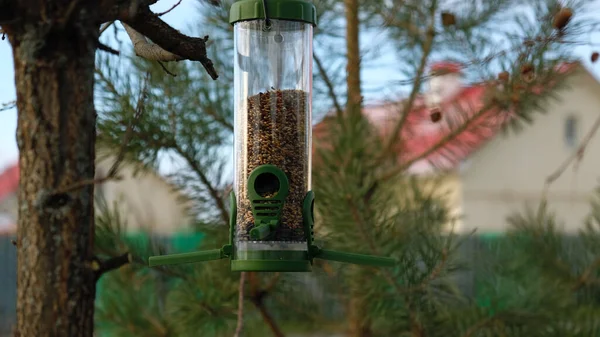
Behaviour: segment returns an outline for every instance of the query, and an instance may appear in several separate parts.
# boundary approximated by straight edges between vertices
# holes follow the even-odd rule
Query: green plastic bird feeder
[[[393,266],[396,262],[391,258],[336,252],[322,249],[313,244],[314,195],[311,189],[311,153],[312,141],[311,126],[313,38],[313,28],[316,24],[316,9],[312,3],[302,0],[241,0],[233,4],[230,10],[230,23],[234,26],[235,62],[234,74],[235,136],[235,166],[234,189],[230,198],[231,210],[229,243],[215,250],[151,257],[149,261],[150,266],[196,262],[228,258],[234,271],[291,272],[309,272],[314,258],[374,266]]]

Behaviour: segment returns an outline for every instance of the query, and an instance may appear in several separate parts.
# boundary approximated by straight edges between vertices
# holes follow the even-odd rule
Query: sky
[[[18,151],[15,137],[17,122],[17,114],[16,109],[0,111],[0,173],[6,167],[17,161]],[[386,66],[394,63],[394,56],[391,49],[384,49],[376,62],[382,66],[375,69],[370,69],[362,75],[363,85],[366,90],[367,99],[377,96],[378,92],[370,89],[381,83],[382,77],[390,81],[402,78],[400,72]],[[0,107],[5,103],[15,100],[15,92],[13,63],[11,47],[7,39],[0,42]],[[161,18],[182,32],[191,35],[190,27],[197,16],[196,7],[196,0],[183,0],[180,6]],[[589,64],[589,56],[593,50],[589,47],[578,47],[576,53],[584,60],[584,64],[600,79],[600,66]],[[173,0],[162,0],[152,7],[154,11],[163,11],[171,7],[177,1]],[[377,37],[365,39],[368,44],[378,44]],[[600,36],[595,36],[590,38],[600,45]],[[121,40],[125,41],[127,36],[123,36]],[[597,10],[600,14],[600,4]]]

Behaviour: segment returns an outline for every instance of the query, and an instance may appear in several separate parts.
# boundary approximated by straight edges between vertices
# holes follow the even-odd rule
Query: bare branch
[[[334,88],[333,84],[326,71],[319,57],[315,53],[313,56],[316,65],[320,75],[325,83],[327,87],[329,96],[331,98],[337,113],[338,117],[341,117],[343,110],[339,102],[336,94]]]
[[[543,196],[545,196],[550,185],[560,177],[566,170],[571,164],[577,165],[583,158],[586,150],[590,142],[593,138],[597,132],[600,127],[600,115],[595,121],[591,128],[582,140],[580,144],[574,153],[569,156],[555,171],[546,178],[544,188]]]
[[[120,55],[120,51],[116,50],[111,47],[104,44],[98,41],[98,49],[109,53],[115,55]]]
[[[242,331],[243,327],[243,316],[244,296],[245,282],[246,276],[246,272],[241,272],[239,284],[238,310],[237,315],[237,324],[236,329],[234,335],[234,337],[239,337]]]
[[[100,261],[97,259],[92,263],[92,267],[95,271],[95,277],[96,281],[104,274],[113,270],[115,270],[133,261],[133,257],[130,253],[126,253],[119,256],[114,257],[104,261]]]
[[[206,44],[208,36],[201,38],[190,37],[181,33],[163,21],[155,14],[151,12],[149,8],[140,8],[134,17],[122,21],[140,34],[148,38],[163,49],[183,59],[201,62],[204,67],[212,79],[217,79],[218,75],[211,60],[207,57]],[[165,61],[163,58],[158,60]]]
[[[137,56],[153,61],[178,61],[183,60],[183,58],[165,50],[159,46],[148,41],[145,36],[141,34],[126,24],[122,23],[125,29],[133,44],[134,50]]]
[[[161,16],[166,14],[170,12],[180,5],[182,1],[183,0],[180,0],[169,9],[163,12],[155,14],[158,16]]]
[[[106,23],[105,23],[101,26],[100,31],[100,35],[107,29],[112,25],[113,25],[115,21],[111,21]]]
[[[2,111],[9,110],[16,107],[16,101],[9,101],[11,102],[2,103],[0,107],[0,112]]]
[[[256,272],[251,272],[249,275],[249,282],[251,293],[250,299],[253,304],[259,311],[264,321],[268,325],[275,337],[284,337],[283,333],[271,315],[266,308],[264,302],[264,298],[267,296],[268,292],[260,289],[258,280]]]

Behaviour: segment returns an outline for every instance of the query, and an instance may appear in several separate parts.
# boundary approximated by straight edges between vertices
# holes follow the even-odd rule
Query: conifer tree
[[[393,1],[317,0],[320,21],[315,37],[315,114],[325,113],[324,132],[315,133],[314,189],[316,193],[316,237],[335,249],[395,257],[398,267],[384,270],[320,262],[311,275],[289,275],[277,273],[230,273],[227,261],[147,269],[147,257],[169,249],[154,238],[148,246],[127,238],[117,215],[108,210],[97,219],[98,250],[109,256],[130,252],[137,262],[103,278],[106,293],[97,301],[97,330],[116,336],[197,336],[200,331],[207,336],[284,336],[302,332],[308,335],[332,331],[354,336],[590,336],[598,333],[594,318],[598,310],[598,252],[593,243],[600,239],[598,203],[593,203],[588,229],[580,234],[584,244],[576,255],[564,257],[563,236],[554,229],[555,218],[544,208],[515,215],[509,220],[514,229],[505,239],[484,251],[475,266],[459,252],[466,239],[446,230],[455,220],[445,195],[433,178],[425,180],[407,174],[407,169],[417,161],[436,153],[449,163],[472,144],[460,143],[457,135],[464,132],[483,137],[492,125],[478,122],[484,118],[504,121],[503,130],[525,132],[559,91],[565,75],[559,66],[573,60],[572,46],[594,26],[585,16],[585,3],[545,1],[524,4],[511,0],[450,2],[440,1]],[[125,148],[126,158],[153,169],[164,152],[176,158],[178,170],[169,179],[195,201],[196,230],[205,234],[201,247],[216,248],[226,241],[229,210],[226,201],[232,175],[226,169],[233,130],[231,40],[227,16],[230,1],[220,1],[218,6],[201,6],[202,27],[213,26],[211,58],[220,71],[222,80],[212,82],[195,63],[178,63],[167,66],[133,57],[121,60],[131,68],[117,67],[113,56],[97,64],[98,97],[102,103],[99,141],[116,149]],[[482,108],[457,115],[451,119],[430,116],[449,130],[448,135],[415,157],[401,156],[409,122],[409,112],[418,107],[430,62],[441,59],[458,60],[471,83],[491,83]],[[361,114],[363,93],[360,74],[369,70],[368,55],[361,47],[360,35],[382,31],[398,56],[398,66],[407,76],[398,88],[408,93],[390,115],[391,128],[384,136]],[[473,269],[491,305],[484,305],[459,281],[467,268]],[[125,147],[122,143],[125,126],[134,118],[137,126]],[[144,97],[143,114],[136,108],[139,97]],[[552,265],[563,260],[567,268]],[[335,52],[344,44],[344,53]]]

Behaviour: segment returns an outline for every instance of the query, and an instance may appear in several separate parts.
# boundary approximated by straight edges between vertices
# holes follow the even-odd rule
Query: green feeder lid
[[[241,21],[260,19],[264,19],[263,1],[267,3],[267,14],[270,19],[277,19],[306,22],[316,26],[317,22],[316,8],[311,2],[304,0],[242,0],[234,2],[230,9],[230,15],[229,19],[231,24]]]

